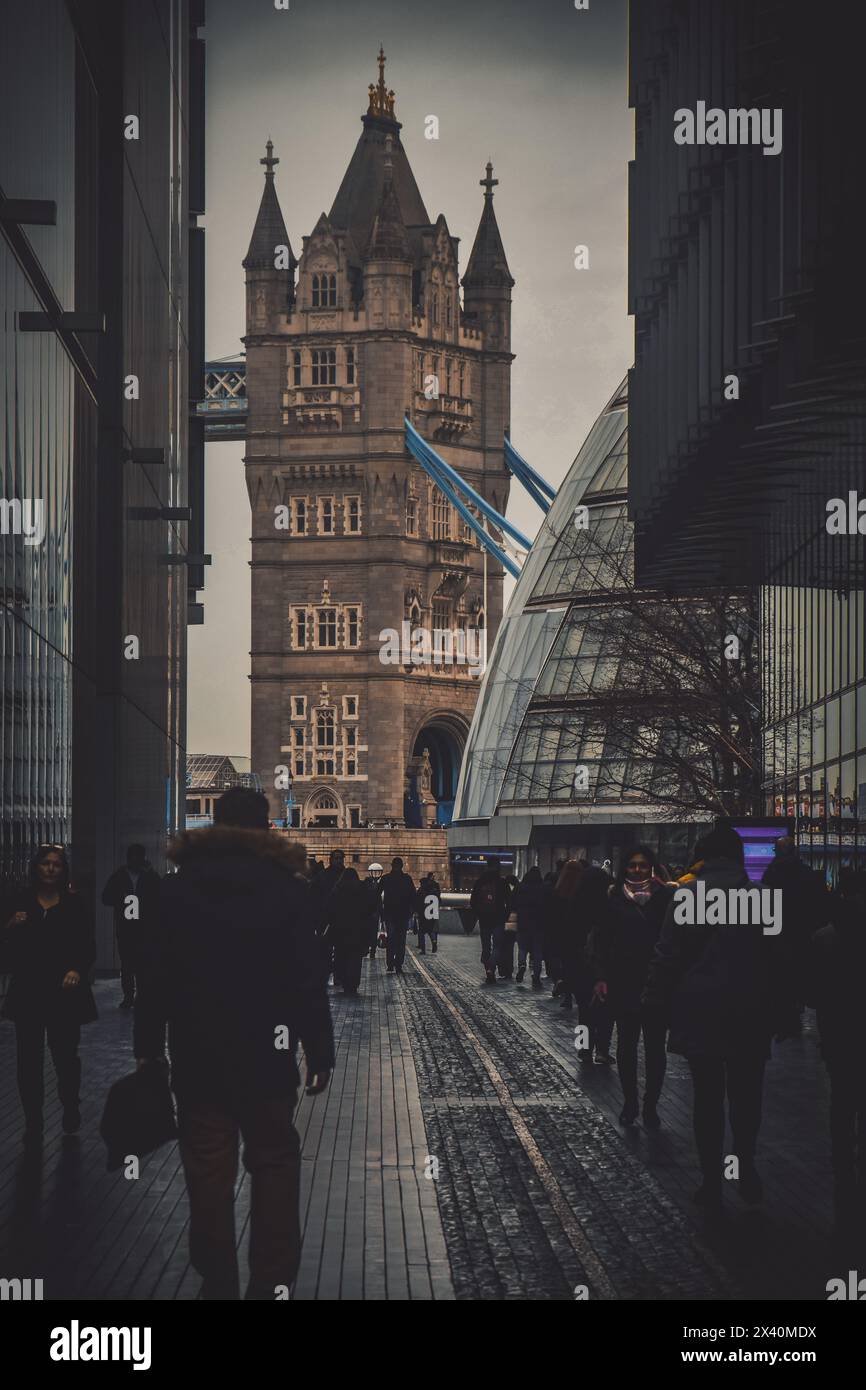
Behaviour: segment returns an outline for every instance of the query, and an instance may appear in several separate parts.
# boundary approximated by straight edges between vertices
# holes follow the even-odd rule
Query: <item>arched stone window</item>
[[[336,306],[337,300],[336,274],[313,274],[312,279],[312,307],[315,308]]]

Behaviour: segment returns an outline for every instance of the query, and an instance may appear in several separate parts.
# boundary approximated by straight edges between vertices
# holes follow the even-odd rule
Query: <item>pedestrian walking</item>
[[[704,862],[693,882],[679,887],[669,904],[649,969],[643,1001],[661,1023],[670,1019],[669,1050],[686,1056],[693,1079],[695,1138],[703,1179],[694,1199],[710,1213],[721,1211],[726,1096],[741,1196],[750,1204],[762,1199],[763,1185],[754,1160],[761,1119],[763,1076],[773,1034],[780,1038],[791,1034],[792,982],[782,935],[765,935],[761,924],[717,925],[699,921],[699,911],[687,911],[681,899],[685,892],[697,897],[699,885],[726,893],[748,886],[742,841],[732,828],[719,827],[703,839]]]
[[[179,1140],[189,1199],[191,1264],[202,1275],[204,1299],[238,1299],[239,1283],[233,1209],[240,1137],[243,1141],[243,1164],[250,1177],[249,1300],[283,1299],[295,1279],[300,1259],[299,1183],[301,1146],[292,1121],[300,1079],[295,1053],[299,1041],[306,1056],[306,1094],[317,1095],[327,1086],[334,1059],[329,1008],[314,929],[314,908],[308,883],[297,870],[297,854],[281,835],[269,832],[267,799],[249,788],[231,788],[215,804],[213,826],[181,834],[168,851],[179,870],[161,884],[158,918],[142,938],[134,1042],[139,1065],[164,1061],[167,1021],[172,1085],[177,1101]]]
[[[530,964],[532,986],[537,989],[541,987],[544,947],[545,887],[540,868],[532,865],[525,875],[514,896],[512,907],[517,919],[518,962],[516,977],[518,984],[523,982],[528,960]]]
[[[121,968],[122,997],[119,1008],[130,1011],[134,1003],[137,941],[158,901],[160,878],[148,862],[144,845],[132,844],[127,848],[125,865],[115,870],[107,881],[101,899],[103,904],[113,909],[115,933]]]
[[[510,892],[502,876],[499,863],[495,862],[478,877],[470,896],[470,909],[477,919],[481,941],[481,962],[485,969],[485,977],[488,984],[495,984],[497,964],[503,967],[504,928],[510,907]],[[501,974],[505,977],[505,970],[501,968]]]
[[[363,882],[365,897],[365,919],[367,930],[367,949],[370,960],[375,960],[381,921],[381,887],[384,868],[376,861],[368,865],[368,876]]]
[[[514,896],[519,888],[520,884],[516,876],[512,874],[504,875],[504,880],[508,897],[509,908],[500,942],[499,958],[497,964],[500,976],[509,979],[513,977],[515,967],[514,964],[515,948],[517,944],[517,921],[513,909]]]
[[[55,1070],[64,1134],[74,1134],[80,1127],[81,1064],[78,1053],[81,1026],[96,1019],[97,1012],[87,975],[96,957],[93,923],[82,899],[69,889],[69,864],[61,846],[44,845],[37,851],[30,868],[30,887],[15,896],[13,912],[0,933],[0,967],[12,976],[3,1015],[15,1023],[17,1055],[17,1083],[25,1121],[24,1142],[36,1146],[42,1141],[44,1048],[46,1035]]]
[[[333,973],[335,984],[339,983],[335,973],[334,958],[334,935],[331,929],[331,911],[334,892],[341,882],[345,872],[345,856],[342,850],[337,849],[330,853],[328,866],[317,873],[311,884],[315,918],[315,924],[325,982],[328,983]]]
[[[575,950],[585,946],[585,936],[577,944],[568,940],[576,929],[575,902],[579,881],[586,867],[582,861],[571,859],[564,862],[555,883],[548,886],[545,927],[545,954],[549,973],[554,980],[552,995],[561,999],[561,1007],[568,1009],[573,1007],[574,998],[566,976],[566,957],[573,960]]]
[[[866,874],[845,868],[840,871],[838,888],[827,904],[829,920],[812,935],[802,991],[807,1004],[816,1008],[821,1051],[831,1082],[830,1125],[836,1239],[845,1244],[853,1259],[866,1259],[866,1033],[862,1023],[863,983],[866,978]]]
[[[544,884],[552,888],[555,886],[567,860],[559,859],[555,862],[555,866],[544,875]]]
[[[639,1113],[638,1086],[638,1047],[643,1037],[645,1069],[645,1086],[642,1115],[645,1128],[660,1129],[657,1107],[665,1074],[667,1020],[656,1011],[644,1009],[641,1001],[648,977],[649,966],[673,892],[658,873],[651,850],[639,845],[626,856],[624,869],[610,893],[604,922],[594,936],[594,996],[607,1004],[617,1027],[617,1064],[624,1102],[619,1121],[626,1126],[634,1123]]]
[[[382,879],[382,910],[387,936],[386,959],[387,973],[402,974],[405,955],[406,936],[415,903],[416,889],[412,878],[404,872],[402,858],[396,857],[392,860],[391,871]]]
[[[438,947],[438,934],[441,898],[441,888],[433,873],[429,872],[422,879],[419,886],[416,901],[416,918],[418,925],[418,945],[420,954],[426,954],[425,940],[428,935],[431,943],[431,952],[436,954]]]
[[[362,956],[366,953],[368,939],[367,906],[367,897],[357,872],[348,866],[331,894],[329,909],[330,930],[333,938],[334,964],[334,976],[346,995],[356,995],[360,981]]]
[[[806,981],[809,977],[803,966],[811,952],[812,939],[815,932],[827,923],[830,899],[825,887],[823,874],[818,875],[800,858],[795,840],[789,836],[783,836],[774,843],[774,857],[763,874],[762,885],[782,892],[782,918],[784,925],[784,940],[792,970],[799,981]],[[797,1005],[797,1016],[802,1029],[803,999]]]
[[[563,941],[563,969],[566,989],[577,1005],[579,1024],[586,1028],[586,1046],[578,1049],[578,1061],[604,1066],[613,1065],[610,1049],[614,1018],[606,1001],[594,993],[595,975],[593,967],[596,939],[606,923],[609,906],[610,874],[602,867],[585,865],[579,878],[573,900],[573,922]]]

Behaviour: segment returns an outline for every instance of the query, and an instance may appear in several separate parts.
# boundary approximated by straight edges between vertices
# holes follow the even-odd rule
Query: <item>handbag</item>
[[[122,1166],[128,1156],[142,1157],[175,1140],[177,1131],[167,1063],[163,1061],[153,1061],[116,1082],[109,1090],[100,1126],[100,1132],[107,1149],[107,1171],[113,1171]]]
[[[518,929],[518,922],[516,913],[512,912],[506,921],[504,929],[507,932],[516,933]]]

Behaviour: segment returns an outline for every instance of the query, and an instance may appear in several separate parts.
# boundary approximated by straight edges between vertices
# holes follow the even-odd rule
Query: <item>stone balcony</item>
[[[427,398],[423,391],[416,391],[415,398],[416,422],[422,419],[425,423],[423,431],[428,437],[436,439],[457,440],[470,429],[473,421],[472,399],[443,394],[435,398]]]
[[[360,395],[357,386],[324,385],[314,386],[291,387],[283,391],[282,402],[282,419],[284,425],[294,425],[300,430],[315,429],[342,430],[346,410],[354,412],[348,418],[360,424]]]

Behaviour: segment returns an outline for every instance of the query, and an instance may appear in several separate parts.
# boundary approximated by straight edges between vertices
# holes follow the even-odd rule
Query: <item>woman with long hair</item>
[[[545,928],[545,957],[549,974],[554,980],[553,997],[560,997],[562,1008],[572,1008],[572,1000],[568,992],[565,976],[565,956],[568,951],[568,940],[573,924],[573,902],[584,866],[581,861],[570,859],[563,863],[555,880],[548,888]]]
[[[79,1095],[81,1068],[78,1050],[81,1025],[98,1017],[87,975],[96,955],[93,924],[80,897],[69,890],[69,864],[61,846],[43,845],[32,860],[29,888],[19,896],[17,909],[2,928],[2,954],[11,979],[4,1015],[15,1022],[17,1047],[17,1081],[25,1119],[25,1143],[40,1143],[42,1135],[44,1041],[46,1034],[56,1073],[58,1094],[63,1109],[62,1126],[65,1134],[75,1133],[80,1127]]]
[[[639,1114],[638,1091],[638,1044],[643,1034],[645,1064],[644,1126],[655,1130],[661,1127],[657,1109],[666,1067],[666,1021],[644,1011],[640,1000],[648,978],[649,966],[673,891],[657,874],[653,851],[639,844],[625,858],[624,867],[610,892],[607,919],[594,944],[594,997],[609,1003],[617,1028],[617,1062],[624,1102],[619,1121],[626,1125],[633,1124]]]

